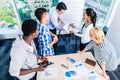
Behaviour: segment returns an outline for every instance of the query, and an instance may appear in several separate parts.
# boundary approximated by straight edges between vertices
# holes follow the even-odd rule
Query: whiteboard
[[[85,2],[85,0],[59,0],[59,2],[64,2],[66,4],[67,8],[67,9],[63,15],[61,15],[61,19],[65,22],[63,23],[74,23],[75,27],[80,27],[80,25],[83,15],[83,10]]]

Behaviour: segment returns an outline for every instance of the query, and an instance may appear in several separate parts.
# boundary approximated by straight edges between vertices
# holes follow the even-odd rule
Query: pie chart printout
[[[66,77],[72,77],[77,75],[78,74],[74,71],[67,71],[65,74]]]

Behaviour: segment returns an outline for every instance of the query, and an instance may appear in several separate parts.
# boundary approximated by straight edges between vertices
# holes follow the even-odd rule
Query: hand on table
[[[37,71],[44,71],[46,67],[44,65],[40,65],[37,69],[39,70]]]
[[[109,76],[105,73],[103,73],[103,75],[106,80],[110,80]]]
[[[77,51],[78,54],[83,54],[85,52],[78,50],[80,51]]]

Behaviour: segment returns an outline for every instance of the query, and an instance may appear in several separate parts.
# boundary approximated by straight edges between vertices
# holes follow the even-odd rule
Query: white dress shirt
[[[25,75],[20,75],[20,70],[22,69],[26,69],[37,68],[38,67],[37,62],[38,61],[37,58],[37,52],[35,47],[34,42],[31,42],[31,46],[26,43],[22,38],[17,38],[14,43],[11,50],[10,56],[11,58],[9,70],[10,75],[14,76],[20,79],[21,80],[28,80],[32,78],[35,74],[35,72],[30,73]]]
[[[82,30],[82,34],[83,36],[81,38],[81,43],[84,43],[82,44],[87,43],[90,41],[90,37],[89,36],[90,30],[93,26],[93,24],[91,24],[86,27],[84,26]]]
[[[56,7],[52,7],[50,10],[49,14],[50,20],[47,25],[49,28],[49,29],[53,29],[58,28],[56,29],[61,29],[61,27],[58,21],[58,17],[59,15],[57,11]]]

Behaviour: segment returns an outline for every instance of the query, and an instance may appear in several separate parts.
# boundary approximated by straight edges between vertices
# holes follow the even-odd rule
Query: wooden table
[[[47,79],[48,78],[44,79],[43,78],[41,79],[41,73],[39,70],[37,73],[37,80],[66,80],[64,78],[65,73],[64,72],[65,68],[64,68],[60,65],[63,64],[69,67],[69,68],[73,68],[73,66],[74,68],[73,63],[71,63],[68,59],[67,61],[66,57],[70,57],[74,59],[78,62],[82,62],[85,67],[86,68],[90,70],[94,70],[96,72],[98,79],[96,80],[105,80],[103,76],[102,75],[102,71],[98,64],[94,65],[96,66],[94,67],[90,65],[85,63],[86,58],[88,58],[95,61],[95,59],[91,53],[89,52],[87,52],[83,54],[74,53],[72,54],[62,55],[52,56],[48,57],[48,60],[53,62],[55,63],[47,67],[47,69],[50,68],[56,68],[57,70],[57,77],[52,79],[53,78]],[[72,80],[87,80],[87,76],[83,75],[85,76],[80,77],[77,79],[69,79]]]

